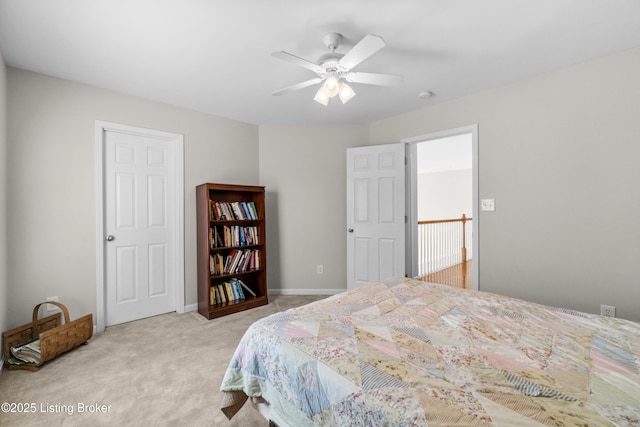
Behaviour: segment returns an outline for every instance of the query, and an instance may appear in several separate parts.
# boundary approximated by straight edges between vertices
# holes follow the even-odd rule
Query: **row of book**
[[[210,220],[257,220],[258,216],[255,204],[254,202],[246,202],[242,201],[236,202],[221,202],[212,200],[210,203]]]
[[[260,255],[257,249],[251,250],[247,249],[243,250],[233,249],[226,255],[219,253],[210,255],[210,274],[214,275],[233,274],[260,269]]]
[[[230,279],[232,280],[210,286],[210,305],[216,305],[222,303],[246,299],[246,293],[256,298],[256,293],[251,290],[242,280],[235,278]]]
[[[255,245],[259,244],[258,228],[254,226],[216,226],[209,228],[210,247],[212,248]]]

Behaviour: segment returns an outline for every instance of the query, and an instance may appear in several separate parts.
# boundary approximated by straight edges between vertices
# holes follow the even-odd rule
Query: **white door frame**
[[[478,124],[461,127],[433,133],[402,139],[401,142],[407,144],[407,154],[409,161],[407,171],[406,190],[407,218],[409,225],[407,229],[407,249],[411,256],[407,258],[407,275],[415,278],[418,274],[418,244],[416,236],[418,235],[417,224],[417,154],[416,143],[450,137],[468,133],[472,133],[472,204],[473,232],[472,248],[473,252],[472,275],[473,288],[480,291],[479,274],[479,232],[480,228],[479,207],[478,138]]]
[[[95,120],[95,182],[96,206],[96,332],[102,332],[105,328],[105,263],[104,245],[105,239],[104,196],[105,192],[104,179],[104,160],[105,146],[104,135],[105,131],[112,131],[149,136],[174,142],[176,146],[174,158],[175,162],[176,180],[175,184],[176,194],[175,231],[176,229],[175,240],[176,244],[175,251],[176,260],[174,281],[175,285],[175,296],[176,312],[184,313],[184,165],[183,161],[184,143],[184,135],[97,120]]]

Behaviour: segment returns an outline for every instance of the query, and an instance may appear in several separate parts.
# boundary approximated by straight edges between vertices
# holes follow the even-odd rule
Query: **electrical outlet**
[[[615,306],[601,305],[601,315],[609,317],[616,317],[616,310]]]
[[[323,265],[317,265],[317,274],[323,274]]]
[[[49,312],[59,310],[57,306],[52,304],[46,304],[46,311]],[[47,297],[46,299],[47,303],[49,301],[59,302],[58,297],[59,296],[54,296],[50,297]]]

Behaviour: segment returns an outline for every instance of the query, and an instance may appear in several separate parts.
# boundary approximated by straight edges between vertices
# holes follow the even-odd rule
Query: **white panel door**
[[[175,186],[174,144],[170,141],[150,135],[110,130],[104,130],[104,151],[105,267],[105,322],[107,326],[174,311],[176,306],[175,259],[176,255],[175,220],[176,192]]]
[[[347,288],[352,289],[387,278],[405,275],[405,161],[404,144],[400,143],[347,149]]]

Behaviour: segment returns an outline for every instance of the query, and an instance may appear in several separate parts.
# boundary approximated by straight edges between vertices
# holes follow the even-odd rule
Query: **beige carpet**
[[[90,342],[46,364],[37,372],[4,370],[0,378],[0,404],[4,402],[15,403],[15,409],[25,406],[34,413],[0,413],[0,426],[250,426],[268,426],[268,422],[248,404],[229,422],[219,408],[221,397],[219,387],[225,370],[239,340],[250,324],[261,317],[324,298],[323,296],[272,296],[269,305],[208,321],[195,312],[181,314],[171,313],[107,328],[105,332],[94,336]],[[80,316],[71,313],[72,319]],[[103,409],[107,412],[94,412]]]

